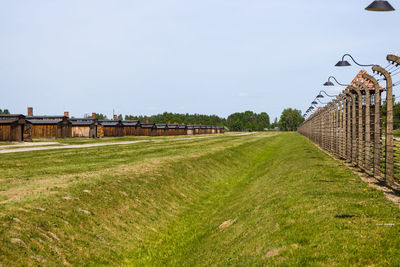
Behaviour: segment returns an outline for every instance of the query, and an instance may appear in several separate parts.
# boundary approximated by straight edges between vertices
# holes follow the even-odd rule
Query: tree
[[[281,115],[279,123],[280,127],[281,130],[286,131],[296,131],[298,126],[304,121],[304,119],[301,114],[301,111],[296,109],[288,108],[284,109]]]
[[[271,125],[270,128],[272,129],[276,129],[274,128],[279,127],[279,125],[277,117],[275,117],[274,121]]]
[[[393,128],[395,129],[399,129],[400,127],[400,103],[395,103],[393,109]]]
[[[96,113],[96,118],[99,120],[108,120],[107,116],[100,113]]]
[[[400,102],[396,103],[395,103],[393,99],[393,129],[399,129],[400,127]],[[382,121],[385,125],[386,122],[387,106],[385,101],[382,105]]]
[[[264,112],[258,114],[251,111],[244,111],[246,112],[239,113],[239,112],[229,115],[226,121],[226,125],[230,130],[235,131],[262,131],[266,128],[270,128],[270,119],[268,114]]]
[[[3,109],[5,110],[0,109],[0,114],[10,114],[9,110],[7,109]]]

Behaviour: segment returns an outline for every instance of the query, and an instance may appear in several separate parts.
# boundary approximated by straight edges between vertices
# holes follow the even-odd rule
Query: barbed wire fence
[[[376,65],[372,67],[374,75],[370,75],[366,70],[360,71],[351,83],[343,91],[324,106],[320,107],[299,126],[298,131],[321,148],[336,157],[359,168],[366,173],[395,190],[400,191],[400,140],[395,139],[393,133],[393,106],[394,102],[393,87],[400,85],[400,81],[393,82],[392,78],[400,73],[400,57],[393,55],[388,55],[389,66],[385,68]],[[380,86],[379,82],[385,82],[384,86]],[[376,76],[383,77],[377,80]]]

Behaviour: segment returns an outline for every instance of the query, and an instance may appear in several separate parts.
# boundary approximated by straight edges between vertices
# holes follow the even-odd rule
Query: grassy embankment
[[[165,265],[198,266],[212,265],[319,264],[400,265],[400,211],[379,192],[367,186],[341,164],[331,159],[298,134],[282,134],[269,137],[266,133],[247,136],[113,146],[61,151],[53,150],[0,155],[0,262],[5,265],[28,263],[54,265],[70,263],[74,265],[92,264]]]

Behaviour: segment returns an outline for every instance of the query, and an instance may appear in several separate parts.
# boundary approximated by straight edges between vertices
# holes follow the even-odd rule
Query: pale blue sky
[[[61,114],[65,110],[74,116],[81,116],[85,113],[98,112],[111,116],[113,109],[119,114],[154,114],[166,111],[172,112],[214,114],[226,116],[234,112],[249,110],[257,112],[266,111],[273,118],[278,117],[284,108],[289,107],[305,110],[329,75],[335,75],[341,82],[348,83],[360,69],[356,67],[341,69],[333,67],[344,53],[350,53],[362,63],[377,63],[386,66],[385,56],[389,52],[396,53],[400,51],[400,0],[390,0],[397,11],[389,13],[368,12],[363,9],[373,0],[302,1],[296,0],[147,0],[143,1],[129,0],[70,0],[66,1],[48,0],[0,0],[0,108],[8,108],[15,113],[26,113],[26,106],[33,106],[36,114]]]

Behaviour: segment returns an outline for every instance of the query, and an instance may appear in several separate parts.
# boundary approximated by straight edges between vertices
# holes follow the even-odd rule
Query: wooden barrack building
[[[31,133],[32,138],[68,138],[72,136],[72,132],[71,123],[66,116],[27,116],[26,121],[32,125],[32,135]]]
[[[93,118],[72,118],[70,119],[72,130],[72,137],[91,138],[96,138],[97,136],[97,126],[98,124],[97,119]]]
[[[150,123],[146,122],[147,123],[142,123],[140,124],[141,130],[141,135],[144,136],[156,136],[157,134],[157,132],[156,127],[154,123]]]
[[[168,136],[168,129],[167,124],[155,124],[157,135],[158,136]]]
[[[26,137],[27,141],[31,138],[29,134],[28,135],[24,134],[25,128],[25,126],[28,128],[31,126],[26,126],[27,125],[26,120],[24,115],[20,114],[1,114],[0,117],[0,141],[24,141]]]
[[[99,124],[102,126],[104,137],[119,137],[123,136],[124,132],[123,130],[123,126],[120,120],[98,120]]]

